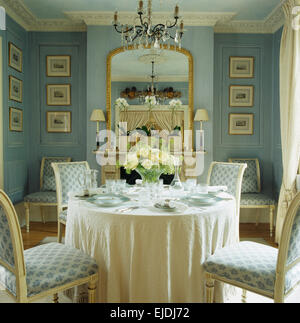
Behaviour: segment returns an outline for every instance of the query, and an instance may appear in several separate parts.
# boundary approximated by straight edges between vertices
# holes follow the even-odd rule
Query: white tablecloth
[[[156,303],[165,302],[205,302],[205,279],[202,264],[208,256],[214,253],[216,249],[221,248],[237,241],[238,237],[238,226],[235,209],[235,200],[224,200],[212,206],[203,208],[189,208],[181,214],[159,213],[149,208],[140,208],[127,214],[117,213],[111,208],[99,208],[85,201],[70,197],[68,209],[65,243],[80,249],[97,260],[99,267],[98,302],[151,302]],[[223,287],[220,285],[216,287],[216,301],[223,301]]]

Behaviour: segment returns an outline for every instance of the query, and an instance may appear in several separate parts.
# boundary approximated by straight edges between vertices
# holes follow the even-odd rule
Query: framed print
[[[9,42],[9,66],[20,72],[22,72],[22,67],[23,61],[22,50],[20,49],[16,46],[13,43]]]
[[[230,57],[230,78],[253,78],[254,76],[254,57]]]
[[[52,106],[66,106],[71,105],[71,85],[69,84],[50,84],[52,85],[47,85],[47,105]]]
[[[253,127],[254,115],[252,114],[238,114],[230,113],[229,116],[229,135],[253,135]]]
[[[20,109],[10,107],[9,110],[9,130],[11,131],[22,132],[23,130],[23,111]]]
[[[229,89],[229,106],[232,107],[252,107],[254,103],[254,86],[249,86],[231,85]]]
[[[54,56],[47,56],[46,59],[46,73],[47,77],[70,77],[71,75],[71,56],[67,55],[60,55],[62,56],[56,55],[52,55]]]
[[[22,102],[22,98],[23,84],[22,80],[20,80],[12,76],[9,76],[9,99],[12,100],[19,102]]]
[[[66,112],[56,111],[47,111],[46,120],[47,118],[47,132],[60,133],[70,133],[71,131],[71,112],[67,111]]]

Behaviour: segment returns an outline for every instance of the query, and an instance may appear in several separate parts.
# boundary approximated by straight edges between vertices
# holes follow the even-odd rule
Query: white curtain
[[[297,6],[300,6],[300,0],[287,0],[283,5],[283,9],[285,16],[285,23],[281,40],[280,57],[280,115],[283,173],[282,183],[279,200],[276,227],[276,235],[275,239],[279,244],[283,224],[286,214],[288,206],[296,193],[295,184],[299,161],[300,143],[300,29],[295,27],[295,22],[300,20],[296,17],[294,13],[300,14],[300,10],[297,10]]]

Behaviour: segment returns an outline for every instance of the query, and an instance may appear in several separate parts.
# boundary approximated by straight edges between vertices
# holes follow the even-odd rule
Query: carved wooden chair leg
[[[270,206],[270,237],[274,236],[273,235],[274,225],[274,211],[275,207],[273,206],[274,205]]]
[[[43,206],[40,206],[40,212],[43,223],[45,224],[44,208]]]
[[[25,210],[25,216],[26,228],[26,232],[29,232],[30,220],[30,211],[29,207],[30,209],[29,203],[25,202],[24,204]]]
[[[89,283],[88,286],[88,302],[91,303],[95,303],[96,299],[96,293],[97,283],[98,279],[96,278],[92,278]]]
[[[247,303],[247,290],[243,289],[242,292],[242,303]]]
[[[206,274],[206,302],[209,303],[213,303],[214,299],[214,285],[215,279],[213,279],[211,274],[207,273]]]
[[[63,225],[59,220],[58,222],[58,243],[62,243],[62,237]]]
[[[57,293],[56,292],[53,296],[53,303],[59,303],[58,298],[59,300],[59,298]]]

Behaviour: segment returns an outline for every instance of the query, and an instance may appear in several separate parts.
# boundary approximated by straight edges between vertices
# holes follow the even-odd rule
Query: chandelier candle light
[[[141,49],[146,47],[152,46],[156,49],[160,49],[162,45],[166,44],[168,46],[170,45],[169,40],[171,39],[175,42],[175,46],[181,47],[181,43],[184,32],[184,28],[183,19],[178,26],[179,14],[179,9],[178,5],[175,6],[174,15],[174,21],[172,22],[168,21],[154,25],[153,26],[152,7],[152,0],[148,0],[147,12],[144,11],[144,6],[143,1],[139,0],[138,4],[137,15],[134,19],[132,25],[124,25],[119,23],[118,18],[118,12],[114,12],[114,18],[113,25],[116,31],[121,34],[122,46],[127,50],[129,45],[131,45],[136,48],[140,48]],[[175,35],[171,35],[170,31],[175,29]]]

